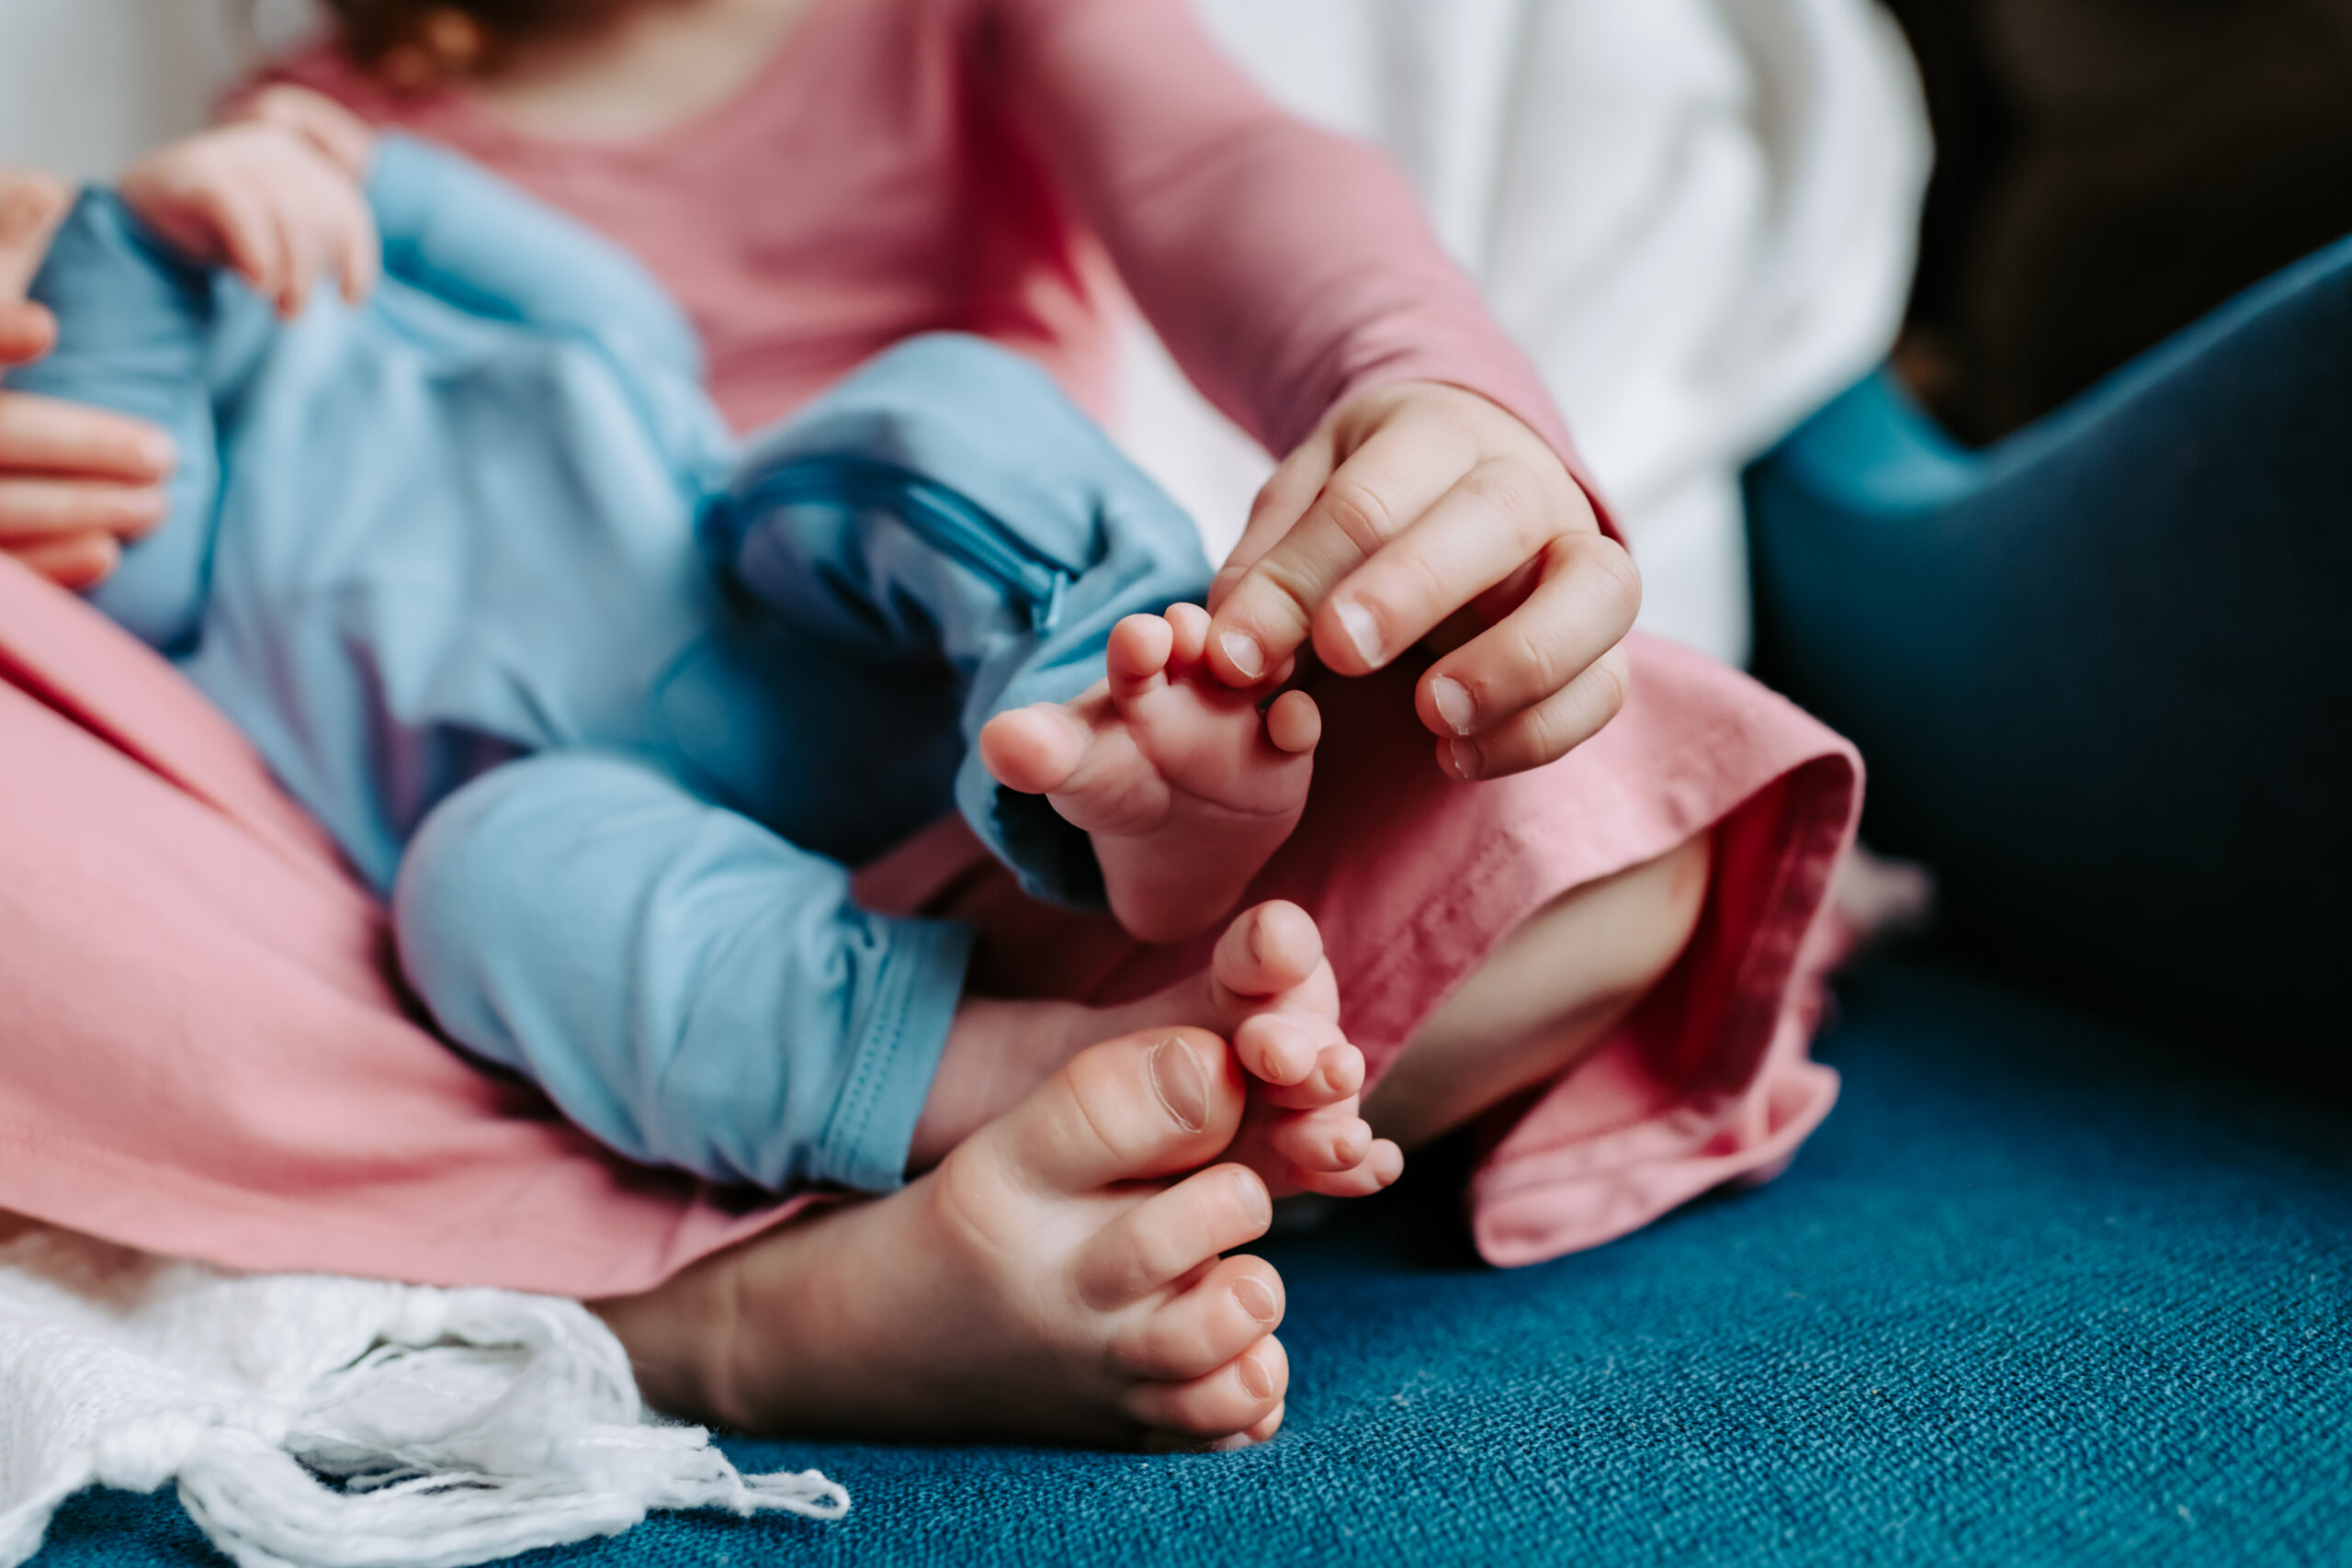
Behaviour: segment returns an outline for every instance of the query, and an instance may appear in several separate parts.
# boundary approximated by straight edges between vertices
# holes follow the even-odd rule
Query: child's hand
[[[1426,640],[1445,651],[1418,681],[1417,711],[1434,736],[1439,766],[1454,779],[1491,778],[1545,764],[1591,737],[1623,705],[1627,676],[1622,643],[1640,603],[1639,578],[1626,551],[1601,533],[1589,501],[1547,443],[1504,408],[1464,389],[1425,381],[1374,387],[1340,406],[1280,468],[1258,496],[1248,531],[1211,588],[1210,664],[1228,685],[1253,687],[1310,643],[1325,667],[1346,676],[1368,674]]]
[[[312,90],[287,84],[270,84],[232,100],[218,118],[220,125],[254,124],[273,125],[299,136],[345,172],[354,182],[364,183],[373,164],[376,134],[372,127],[340,104]]]
[[[369,152],[368,143],[345,141],[332,152],[311,132],[273,117],[228,125],[174,144],[142,160],[123,176],[119,188],[125,204],[159,236],[197,261],[230,266],[288,320],[301,313],[321,276],[333,273],[345,299],[356,305],[373,289],[380,268],[380,241],[359,184]]]

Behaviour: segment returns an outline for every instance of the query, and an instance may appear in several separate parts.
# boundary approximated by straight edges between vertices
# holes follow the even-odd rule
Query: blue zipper
[[[958,491],[915,472],[877,459],[827,454],[795,459],[762,477],[734,506],[747,513],[794,504],[851,505],[888,511],[934,548],[987,579],[1024,604],[1033,631],[1050,631],[1059,621],[1067,591],[1080,570],[1048,554]]]

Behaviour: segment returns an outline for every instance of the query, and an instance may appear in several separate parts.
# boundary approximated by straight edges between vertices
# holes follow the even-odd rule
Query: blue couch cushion
[[[1822,1052],[1847,1075],[1848,1097],[1785,1179],[1757,1192],[1709,1201],[1602,1250],[1505,1274],[1467,1255],[1444,1156],[1427,1158],[1400,1189],[1269,1248],[1289,1280],[1295,1380],[1288,1428],[1273,1445],[1243,1455],[1159,1458],[1055,1451],[729,1441],[746,1469],[820,1467],[852,1487],[857,1508],[840,1525],[663,1516],[623,1538],[537,1555],[571,1568],[775,1562],[954,1568],[1057,1562],[1198,1564],[2007,1562],[2035,1564],[2346,1563],[2352,1521],[2352,1129],[2344,1111],[2246,1075],[2224,1043],[2196,1052],[2019,996],[1947,966],[1886,963],[1852,977]],[[217,1561],[171,1502],[96,1493],[61,1515],[42,1566]]]

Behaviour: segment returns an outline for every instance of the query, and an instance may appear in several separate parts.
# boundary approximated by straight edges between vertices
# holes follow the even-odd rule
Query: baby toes
[[[996,715],[983,727],[978,739],[982,760],[991,777],[1007,787],[1023,794],[1043,795],[1058,791],[1076,771],[1085,752],[1088,736],[1080,722],[1064,708],[1051,704],[1038,704]]]
[[[1181,1382],[1146,1381],[1130,1389],[1122,1402],[1128,1416],[1147,1427],[1194,1444],[1244,1436],[1261,1426],[1283,1404],[1288,1382],[1288,1359],[1278,1339],[1267,1335],[1224,1366],[1203,1377]]]
[[[1232,1015],[1228,1027],[1238,1027],[1243,1019],[1278,998],[1292,1009],[1311,1011],[1335,1021],[1340,1013],[1336,986],[1325,959],[1318,927],[1304,908],[1284,900],[1272,900],[1244,911],[1228,924],[1213,951],[1209,972],[1216,998]]]
[[[1206,1376],[1226,1365],[1275,1329],[1283,1315],[1285,1300],[1279,1274],[1261,1259],[1243,1257],[1222,1259],[1193,1286],[1150,1310],[1122,1329],[1110,1347],[1112,1364],[1129,1375],[1163,1382],[1185,1382]]]
[[[1298,1187],[1328,1198],[1359,1198],[1372,1195],[1396,1183],[1404,1169],[1404,1156],[1398,1145],[1385,1139],[1374,1139],[1363,1161],[1346,1170],[1324,1173],[1299,1172]]]
[[[1075,1280],[1080,1299],[1098,1311],[1114,1310],[1143,1299],[1216,1261],[1221,1253],[1258,1239],[1272,1221],[1270,1193],[1261,1176],[1239,1164],[1227,1162],[1201,1172],[1131,1208],[1090,1241],[1078,1261]]]
[[[1118,702],[1131,702],[1165,684],[1175,638],[1170,621],[1159,615],[1138,614],[1124,617],[1112,629],[1106,649],[1106,669],[1112,694]]]
[[[1251,1086],[1252,1102],[1283,1111],[1313,1111],[1349,1100],[1360,1092],[1367,1074],[1361,1050],[1337,1036],[1336,1025],[1321,1026],[1322,1021],[1284,1014],[1260,1014],[1245,1021],[1235,1036],[1235,1053],[1246,1071],[1258,1081]]]
[[[1294,755],[1312,750],[1319,742],[1321,732],[1320,712],[1313,698],[1302,690],[1292,690],[1278,695],[1269,706],[1265,717],[1268,739],[1278,750]]]
[[[1368,1157],[1374,1140],[1370,1125],[1358,1115],[1351,1102],[1307,1112],[1274,1115],[1264,1122],[1263,1137],[1265,1147],[1292,1172],[1302,1178],[1351,1170]]]

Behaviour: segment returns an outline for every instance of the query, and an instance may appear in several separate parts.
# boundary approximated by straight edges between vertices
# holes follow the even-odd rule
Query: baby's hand
[[[380,268],[380,242],[359,185],[372,147],[364,128],[336,108],[334,114],[358,129],[358,138],[326,134],[344,129],[303,103],[289,110],[282,98],[265,110],[266,94],[249,101],[251,118],[173,144],[142,160],[123,176],[119,188],[123,201],[157,235],[196,261],[229,266],[289,320],[302,312],[319,278],[332,271],[346,301],[358,304],[373,289]]]

